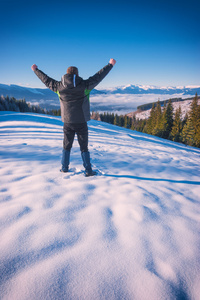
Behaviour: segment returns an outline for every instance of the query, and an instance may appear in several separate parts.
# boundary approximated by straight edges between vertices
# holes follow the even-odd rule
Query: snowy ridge
[[[109,88],[103,89],[94,89],[92,92],[93,95],[98,94],[111,94],[125,94],[123,93],[130,94],[163,94],[170,95],[174,94],[191,95],[195,95],[196,93],[200,94],[200,86],[191,85],[189,86],[177,86],[179,87],[171,86],[161,87],[153,85],[144,85],[138,84],[134,85],[132,84],[128,84],[128,85]],[[41,94],[46,97],[50,95],[55,96],[53,92],[46,89],[25,87],[14,85],[10,85],[0,84],[0,95],[5,95],[6,91],[10,97],[11,96],[15,97],[15,94],[22,93],[22,98],[26,98],[31,96],[31,93],[36,94],[36,93]],[[53,99],[55,98],[50,98]]]
[[[153,85],[142,85],[138,84],[134,85],[133,84],[129,84],[124,86],[120,86],[113,88],[104,89],[103,91],[106,93],[110,93],[114,94],[119,93],[125,94],[123,93],[132,94],[162,94],[171,95],[175,94],[186,95],[195,95],[196,93],[200,94],[200,86],[191,86],[193,85],[187,86],[165,86],[161,87]]]
[[[192,100],[184,100],[186,101],[182,101],[172,102],[172,104],[174,111],[174,115],[175,113],[175,112],[179,107],[180,105],[181,109],[181,119],[184,119],[185,115],[189,112],[191,103],[192,103]],[[141,112],[139,112],[135,114],[135,117],[139,119],[147,119],[149,118],[151,109]],[[131,117],[134,114],[132,113],[126,114]],[[200,100],[198,100],[198,104],[200,105]]]
[[[89,121],[90,141],[89,145],[94,169],[100,169],[101,175],[90,178],[85,178],[78,144],[76,139],[71,154],[71,174],[63,174],[59,172],[63,137],[62,123],[59,117],[9,112],[0,112],[0,198],[0,257],[1,265],[0,288],[2,300],[85,299],[108,300],[187,299],[199,300],[200,290],[200,251],[200,182],[199,178],[200,166],[200,149],[191,147],[97,121]]]

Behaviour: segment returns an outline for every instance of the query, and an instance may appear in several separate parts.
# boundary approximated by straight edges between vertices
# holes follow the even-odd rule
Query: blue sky
[[[118,61],[114,68],[104,81],[100,84],[99,88],[130,84],[146,84],[162,86],[193,85],[200,85],[200,29],[199,16],[200,0],[180,1],[175,0],[145,1],[108,1],[86,1],[50,1],[22,1],[0,0],[0,9],[1,13],[0,24],[0,38],[1,42],[0,51],[0,83],[27,85],[33,87],[45,87],[31,70],[31,65],[35,63],[42,70],[50,76],[58,80],[65,73],[68,66],[73,65],[77,66],[81,77],[86,79],[107,64],[110,58],[114,58]]]

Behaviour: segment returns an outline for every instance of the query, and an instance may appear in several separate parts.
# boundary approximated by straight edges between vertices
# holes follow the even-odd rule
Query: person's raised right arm
[[[50,89],[55,92],[57,92],[58,87],[59,83],[59,82],[51,78],[45,74],[45,73],[38,69],[37,65],[35,63],[31,68],[41,81]]]

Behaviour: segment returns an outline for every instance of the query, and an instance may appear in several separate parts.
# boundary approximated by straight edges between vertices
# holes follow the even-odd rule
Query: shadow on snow
[[[121,175],[107,174],[102,175],[106,177],[120,178],[124,178],[140,180],[145,181],[143,180],[150,181],[154,181],[167,182],[176,183],[189,184],[200,185],[200,181],[196,181],[180,180],[167,179],[157,178],[153,178],[143,177],[128,175]]]

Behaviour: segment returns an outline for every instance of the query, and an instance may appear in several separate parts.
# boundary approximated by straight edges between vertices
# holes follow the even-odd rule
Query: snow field
[[[0,116],[0,154],[1,158],[0,165],[0,293],[2,300],[85,299],[131,299],[145,300],[150,299],[198,299],[200,291],[200,255],[199,251],[200,241],[200,210],[199,149],[96,121],[89,121],[89,146],[94,169],[99,169],[103,174],[90,178],[84,178],[80,151],[76,139],[71,154],[71,168],[77,171],[65,174],[59,173],[63,135],[61,118],[38,115],[2,112]]]

